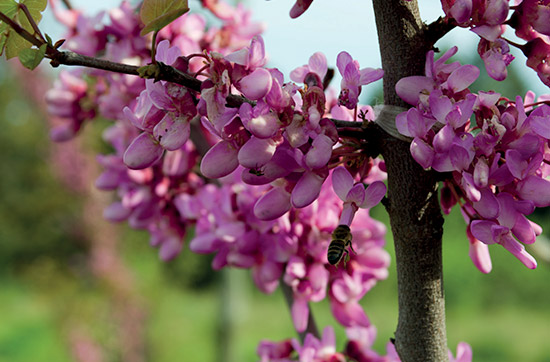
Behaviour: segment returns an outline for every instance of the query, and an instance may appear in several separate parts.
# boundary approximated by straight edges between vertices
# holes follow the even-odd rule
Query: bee
[[[349,244],[349,248],[355,253],[352,246],[352,234],[348,225],[340,225],[332,232],[332,240],[329,246],[327,256],[328,262],[332,265],[337,266],[342,259],[345,253],[347,258],[349,258],[349,251],[345,249]]]

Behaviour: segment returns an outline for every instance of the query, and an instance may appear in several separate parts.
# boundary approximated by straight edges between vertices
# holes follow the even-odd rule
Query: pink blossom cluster
[[[331,178],[324,184],[317,200],[307,207],[292,210],[275,220],[261,220],[254,214],[254,203],[267,186],[248,188],[239,179],[241,169],[220,180],[224,184],[220,189],[210,184],[202,188],[194,195],[184,194],[176,195],[175,204],[182,218],[196,221],[195,235],[189,246],[192,251],[199,253],[217,253],[212,264],[214,269],[230,266],[251,269],[253,279],[260,290],[266,293],[272,293],[281,281],[288,285],[293,293],[292,317],[297,331],[304,331],[307,327],[309,312],[308,302],[318,302],[326,298],[328,289],[331,308],[336,320],[345,326],[369,326],[370,322],[359,304],[360,299],[379,281],[386,278],[389,264],[389,256],[384,248],[385,225],[370,218],[367,212],[359,213],[352,224],[354,247],[357,254],[352,254],[345,267],[336,268],[328,263],[327,254],[331,232],[336,228],[342,208],[341,202],[332,190]]]
[[[287,82],[277,69],[265,68],[266,57],[263,39],[257,35],[261,29],[241,6],[234,9],[221,2],[209,1],[204,4],[221,18],[222,27],[207,28],[205,19],[196,14],[186,14],[162,30],[156,50],[156,61],[172,66],[185,73],[194,74],[204,82],[199,95],[177,84],[97,71],[82,72],[87,82],[68,72],[61,73],[62,82],[47,95],[53,109],[63,109],[64,125],[73,130],[64,140],[75,134],[89,116],[80,114],[87,104],[98,104],[91,111],[116,122],[104,132],[104,139],[113,147],[114,153],[97,157],[104,170],[95,183],[101,190],[115,190],[119,199],[104,211],[105,218],[114,221],[128,221],[130,227],[149,230],[152,246],[159,247],[159,256],[166,261],[180,254],[185,236],[191,227],[195,230],[188,248],[195,253],[214,253],[213,268],[220,269],[227,266],[251,269],[252,277],[260,290],[269,294],[283,281],[293,293],[292,318],[298,332],[307,329],[310,303],[329,298],[332,311],[337,321],[347,327],[369,327],[370,323],[359,302],[378,280],[386,279],[389,257],[384,247],[385,226],[369,217],[368,211],[356,214],[359,208],[369,209],[378,203],[386,192],[383,162],[365,157],[341,144],[329,110],[347,120],[353,120],[362,86],[383,77],[382,70],[361,67],[348,53],[342,52],[336,61],[343,77],[340,96],[325,95],[323,83],[327,70],[327,60],[322,53],[313,54],[307,65],[298,68],[290,76],[297,83]],[[144,40],[138,40],[140,27],[135,10],[124,1],[120,8],[109,11],[110,25],[101,26],[101,16],[89,19],[74,11],[75,20],[67,41],[73,48],[95,56],[104,52],[121,62],[142,65],[150,60]],[[332,231],[340,224],[351,225],[355,252],[338,269],[327,262],[327,253]],[[228,107],[227,98],[237,91],[247,98],[239,107]],[[201,161],[191,127],[209,148]],[[331,170],[342,162],[344,155],[352,173],[341,167]],[[206,178],[217,178],[219,185],[207,183]],[[334,147],[339,147],[340,153],[333,154]],[[85,50],[81,42],[90,43]]]
[[[297,339],[274,342],[266,340],[261,341],[257,349],[257,353],[260,358],[260,362],[290,362],[294,361],[307,362],[343,362],[349,360],[360,362],[397,362],[401,361],[392,342],[388,342],[386,346],[386,355],[380,355],[372,348],[376,335],[376,329],[373,325],[369,327],[355,327],[346,329],[346,334],[348,338],[348,342],[343,352],[337,352],[335,334],[332,327],[325,328],[320,339],[308,333],[302,345]],[[450,350],[448,354],[450,362],[471,362],[473,356],[471,348],[466,342],[459,342],[455,358]]]
[[[453,19],[459,26],[469,28],[481,37],[478,47],[478,52],[484,62],[487,72],[493,79],[501,81],[507,77],[507,67],[514,58],[510,53],[509,45],[514,45],[521,49],[527,57],[527,66],[535,70],[543,83],[550,86],[550,69],[548,65],[550,50],[550,26],[548,20],[550,16],[550,1],[528,0],[518,1],[516,6],[510,6],[509,0],[441,0],[442,6],[448,19]],[[515,35],[527,42],[522,45],[516,44],[503,37],[507,25],[515,30]],[[512,15],[509,10],[513,10]]]
[[[543,104],[534,108],[534,94],[528,93],[524,102],[519,96],[514,102],[504,99],[497,93],[489,92],[471,93],[468,88],[480,74],[475,66],[445,62],[458,50],[454,47],[435,61],[433,52],[428,52],[426,64],[426,75],[401,79],[396,85],[396,91],[405,101],[415,106],[397,117],[396,124],[400,133],[413,138],[410,149],[413,157],[423,168],[451,173],[442,190],[441,203],[446,213],[458,202],[468,226],[467,233],[470,244],[470,256],[480,271],[487,273],[492,269],[487,245],[500,244],[529,268],[535,268],[537,264],[534,258],[527,253],[523,244],[532,244],[542,231],[541,227],[526,218],[537,207],[550,206],[550,148],[550,106]]]
[[[182,193],[195,194],[205,183],[195,170],[199,159],[193,143],[189,141],[190,121],[196,114],[195,98],[185,87],[163,82],[155,82],[134,76],[91,69],[72,71],[62,71],[54,87],[46,96],[48,107],[57,124],[52,131],[52,138],[57,141],[67,140],[75,136],[85,121],[99,116],[116,121],[104,133],[104,139],[114,148],[114,154],[98,156],[98,160],[105,170],[95,183],[102,190],[116,190],[119,200],[105,210],[105,217],[113,221],[127,220],[132,227],[148,230],[151,235],[151,244],[159,248],[160,257],[165,261],[175,257],[181,250],[185,233],[191,223],[182,219],[174,203],[175,195]],[[142,26],[135,8],[124,0],[120,6],[109,11],[108,22],[104,24],[105,13],[89,18],[76,10],[64,11],[55,6],[54,12],[69,28],[66,44],[69,49],[93,56],[106,56],[110,60],[133,65],[144,65],[151,60],[147,39],[139,35]],[[182,71],[196,72],[204,64],[181,56],[181,47],[189,51],[199,52],[203,49],[228,53],[249,42],[263,27],[251,21],[249,13],[240,6],[225,12],[222,27],[207,27],[205,18],[196,14],[186,14],[163,29],[159,37],[169,39],[160,42],[157,49],[157,59]],[[169,40],[178,46],[170,46]]]
[[[241,175],[243,182],[253,185],[271,184],[272,188],[259,199],[254,208],[257,217],[267,220],[274,219],[289,211],[291,207],[302,208],[312,203],[319,195],[322,186],[328,176],[333,149],[340,138],[327,110],[336,105],[326,98],[323,86],[323,79],[327,71],[326,58],[320,53],[313,54],[307,66],[300,67],[290,75],[293,80],[304,83],[303,87],[290,83],[285,83],[283,76],[277,69],[267,69],[263,67],[266,63],[264,44],[261,37],[255,37],[248,47],[223,57],[212,54],[209,60],[209,79],[204,82],[198,106],[203,126],[213,135],[217,136],[219,140],[206,154],[201,163],[201,173],[210,178],[222,177],[234,171],[239,165],[245,168]],[[358,64],[346,53],[341,53],[338,62],[344,73],[340,99],[345,98],[344,104],[351,109],[356,107],[361,86],[381,78],[383,74],[381,70],[367,68],[360,70]],[[238,109],[226,107],[226,100],[233,86],[252,102],[244,102]]]

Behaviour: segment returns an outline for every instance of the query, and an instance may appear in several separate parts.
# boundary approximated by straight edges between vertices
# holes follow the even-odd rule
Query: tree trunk
[[[448,361],[445,322],[444,299],[442,268],[442,229],[443,221],[437,195],[437,183],[434,173],[424,171],[411,157],[408,143],[396,139],[381,131],[380,148],[386,164],[388,176],[388,211],[395,243],[398,283],[399,319],[395,337],[395,346],[403,362],[422,361]],[[385,105],[407,107],[395,92],[395,83],[400,79],[407,76],[424,74],[425,55],[432,45],[424,33],[426,28],[420,18],[416,1],[382,0],[373,0],[384,75],[384,97]]]

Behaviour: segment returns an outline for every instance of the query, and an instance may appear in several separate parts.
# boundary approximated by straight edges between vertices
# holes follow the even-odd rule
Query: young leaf
[[[142,36],[152,31],[158,31],[188,11],[189,9],[187,0],[144,0],[140,12],[140,17],[145,26],[141,32]]]
[[[18,10],[17,5],[18,5],[16,1],[14,0],[0,0],[0,12],[1,12],[10,18],[12,18]]]
[[[31,48],[32,44],[20,36],[12,29],[4,23],[0,23],[0,33],[0,54],[5,50],[7,59],[13,58],[19,54],[22,49]],[[12,0],[0,0],[0,10],[9,17],[19,23],[21,26],[33,35],[34,31],[23,11],[18,6],[18,3]],[[45,8],[47,4],[47,0],[21,0],[19,4],[24,4],[28,10],[35,23],[38,24],[42,17],[41,13]]]
[[[33,71],[40,63],[44,57],[47,48],[47,44],[43,44],[39,49],[34,48],[30,48],[22,49],[19,53],[19,59],[23,66]]]

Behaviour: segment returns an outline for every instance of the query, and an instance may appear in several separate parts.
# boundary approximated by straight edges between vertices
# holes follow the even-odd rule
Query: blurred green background
[[[0,64],[0,327],[0,361],[222,361],[222,354],[229,361],[257,361],[255,350],[260,339],[280,340],[295,336],[288,309],[279,290],[269,297],[257,291],[250,280],[248,271],[232,270],[214,274],[208,267],[212,257],[192,254],[186,250],[172,263],[159,262],[156,250],[149,247],[147,233],[134,231],[124,226],[114,228],[103,220],[94,200],[99,194],[89,191],[92,180],[83,180],[73,175],[60,176],[60,166],[52,167],[66,154],[74,152],[75,145],[52,146],[42,112],[30,95],[24,79],[11,77],[13,72],[4,62]],[[539,268],[530,271],[499,246],[490,247],[494,270],[488,275],[481,274],[470,262],[464,222],[457,211],[446,218],[444,245],[444,267],[449,345],[454,352],[459,341],[467,341],[473,348],[475,361],[499,361],[550,362],[550,266],[539,257]],[[378,331],[375,349],[382,354],[397,324],[397,304],[395,265],[391,265],[389,279],[376,286],[364,299],[364,307]],[[334,325],[327,302],[312,305],[319,327]],[[79,142],[81,148],[95,147],[103,124],[97,122]],[[548,230],[550,213],[541,211],[532,218]],[[345,338],[343,328],[337,328],[338,347],[342,349]],[[371,212],[387,224],[387,216],[381,207]],[[90,164],[84,161],[72,160],[74,169]],[[522,89],[518,79],[511,76],[510,86]],[[387,248],[393,258],[392,240],[389,234]]]

